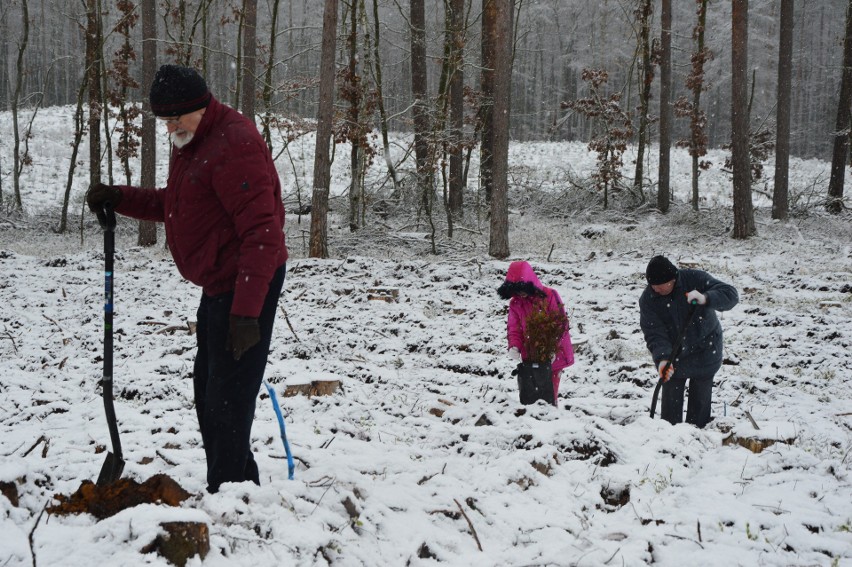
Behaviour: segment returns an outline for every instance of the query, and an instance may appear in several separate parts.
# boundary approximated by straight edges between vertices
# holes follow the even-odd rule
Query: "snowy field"
[[[27,217],[0,217],[0,456],[0,482],[15,482],[21,499],[17,507],[0,496],[0,565],[167,565],[160,556],[142,553],[165,521],[204,521],[210,526],[212,549],[204,561],[194,557],[188,566],[296,565],[375,566],[475,565],[852,566],[852,216],[829,217],[815,207],[780,224],[769,219],[766,199],[756,192],[758,236],[745,241],[731,240],[730,178],[721,170],[722,152],[710,157],[716,166],[702,176],[703,210],[696,218],[683,203],[689,193],[689,156],[674,153],[676,203],[670,215],[561,210],[546,219],[524,206],[523,186],[557,191],[587,174],[594,161],[580,144],[526,144],[512,146],[511,259],[530,260],[543,283],[557,289],[567,304],[577,351],[576,364],[564,372],[558,407],[520,406],[505,343],[506,304],[496,294],[509,262],[491,260],[475,219],[452,242],[442,236],[438,256],[430,254],[424,226],[391,217],[385,227],[351,237],[341,216],[331,215],[330,260],[305,259],[302,236],[311,219],[288,214],[290,260],[267,372],[281,402],[297,467],[289,481],[277,421],[265,392],[259,395],[253,440],[263,485],[227,485],[216,495],[205,494],[205,464],[192,401],[191,374],[196,339],[185,328],[194,318],[200,291],[180,278],[166,250],[135,247],[135,224],[125,219],[118,226],[115,286],[115,401],[128,476],[140,481],[164,472],[195,495],[178,508],[147,505],[104,519],[39,515],[55,494],[69,494],[99,472],[109,440],[98,384],[102,370],[103,259],[100,230],[90,215],[68,236],[49,231],[68,172],[69,109],[49,109],[40,113],[32,146],[34,161],[21,182]],[[741,303],[721,316],[727,353],[714,390],[713,422],[704,430],[648,418],[656,376],[638,325],[638,302],[648,258],[658,253],[708,271],[739,288]],[[312,141],[306,138],[278,161],[288,200],[310,184]],[[825,193],[828,163],[796,160],[791,172],[791,189],[803,205]],[[282,397],[286,385],[319,379],[339,379],[343,389],[330,397]],[[10,119],[2,114],[0,122],[4,202],[10,195]],[[758,454],[724,439],[758,434],[745,412],[754,419],[761,436],[778,441]],[[398,289],[397,303],[368,300],[367,288]],[[336,194],[343,193],[347,175],[340,151],[333,170]],[[81,171],[71,194],[79,216],[87,173]]]

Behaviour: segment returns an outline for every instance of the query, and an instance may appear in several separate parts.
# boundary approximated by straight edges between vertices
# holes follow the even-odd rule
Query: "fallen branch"
[[[173,334],[178,331],[186,331],[190,334],[192,334],[192,329],[189,325],[183,324],[185,325],[173,325],[165,327],[156,331],[155,334]]]
[[[689,541],[694,543],[703,549],[704,549],[704,546],[699,542],[687,537],[681,536],[676,534],[668,533],[667,536],[686,541]]]
[[[158,450],[157,451],[156,449],[155,454],[159,457],[167,464],[171,466],[177,466],[177,464],[166,457]]]
[[[454,499],[454,501],[457,505],[461,513],[467,522],[478,547],[479,551],[483,551],[483,549],[479,539],[476,531],[471,521],[466,513],[457,499]]]
[[[287,324],[297,342],[301,342],[296,333],[291,323],[287,314],[286,310],[283,305],[280,308]]]
[[[619,547],[610,557],[610,558],[605,561],[604,564],[607,565],[612,561],[619,552],[621,548]]]
[[[3,338],[7,338],[11,342],[16,355],[18,354],[18,351],[14,337],[12,335],[4,325],[5,337]]]
[[[440,472],[433,473],[432,475],[425,476],[418,481],[416,484],[421,485],[430,480],[439,474],[444,474],[447,465],[446,462]]]
[[[43,442],[47,442],[46,436],[42,435],[36,440],[36,442],[23,454],[23,458],[29,455],[39,444]]]
[[[16,453],[23,445],[23,443],[21,443],[13,450],[3,455],[5,457],[9,457]]]
[[[309,515],[310,516],[314,513],[321,503],[322,500],[329,490],[333,487],[335,481],[336,480],[332,478],[330,482],[328,483],[327,487],[317,502],[314,508]]]
[[[749,411],[745,411],[745,414],[753,426],[756,430],[760,430],[760,428],[752,416]]]
[[[41,315],[47,320],[52,323],[58,328],[61,333],[62,331],[62,329],[60,325],[53,319],[44,314]]]
[[[45,503],[41,510],[33,527],[29,532],[28,537],[29,545],[32,557],[32,563],[33,567],[36,567],[36,557],[34,549],[34,544],[33,537],[34,533],[47,506],[48,502]]]

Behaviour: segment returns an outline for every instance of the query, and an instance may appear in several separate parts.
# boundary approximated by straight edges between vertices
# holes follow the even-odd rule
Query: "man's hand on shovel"
[[[663,382],[667,382],[671,378],[674,373],[675,369],[673,365],[667,360],[661,360],[658,366],[658,371],[660,378]]]

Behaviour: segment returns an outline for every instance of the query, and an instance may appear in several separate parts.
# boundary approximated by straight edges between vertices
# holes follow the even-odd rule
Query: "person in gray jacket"
[[[662,381],[661,417],[672,424],[683,422],[683,393],[688,379],[689,387],[686,421],[702,429],[710,420],[713,379],[723,362],[723,331],[716,312],[731,310],[738,302],[738,291],[731,285],[720,281],[704,271],[693,269],[678,269],[665,256],[655,256],[648,264],[646,271],[647,286],[639,299],[641,329]],[[684,336],[681,351],[675,360],[671,360],[674,345],[693,308],[697,310]]]

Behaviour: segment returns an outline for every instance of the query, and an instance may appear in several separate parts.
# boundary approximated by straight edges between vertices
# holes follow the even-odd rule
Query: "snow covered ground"
[[[289,481],[276,419],[265,391],[259,395],[253,440],[263,485],[228,485],[216,496],[204,493],[205,465],[192,402],[191,377],[195,337],[182,327],[194,320],[199,291],[179,277],[166,250],[135,247],[134,223],[124,220],[118,229],[115,286],[115,382],[117,411],[128,476],[140,481],[164,472],[196,495],[179,508],[144,505],[99,522],[89,516],[36,518],[55,493],[69,494],[99,472],[109,440],[100,395],[103,280],[100,229],[87,215],[81,235],[53,235],[43,222],[61,194],[69,154],[60,110],[40,117],[42,135],[31,142],[39,152],[22,185],[30,218],[0,220],[0,396],[0,481],[16,483],[21,500],[16,508],[0,496],[0,565],[166,565],[162,557],[142,553],[164,521],[204,521],[210,525],[212,549],[204,561],[194,557],[188,565],[664,565],[852,565],[852,222],[813,211],[783,223],[773,222],[758,196],[758,236],[743,242],[730,239],[730,182],[717,166],[701,178],[707,206],[698,218],[679,203],[669,215],[562,211],[563,218],[534,216],[521,206],[511,218],[512,259],[527,259],[568,304],[578,362],[564,373],[558,408],[520,405],[505,350],[506,305],[495,294],[509,263],[488,258],[486,236],[463,230],[454,243],[441,239],[441,256],[430,255],[424,229],[400,222],[355,238],[333,216],[330,260],[305,259],[301,235],[310,219],[287,217],[291,255],[266,377],[278,391],[298,469]],[[647,417],[656,376],[639,330],[637,304],[647,260],[656,253],[707,270],[740,289],[740,304],[722,316],[727,353],[714,390],[713,423],[704,431]],[[568,175],[581,177],[594,161],[580,144],[523,144],[512,147],[513,174],[559,191]],[[797,161],[792,173],[795,194],[824,191],[827,163]],[[339,378],[343,389],[331,397],[281,397],[287,383]],[[773,444],[759,454],[724,439],[756,434],[747,411]],[[689,192],[688,158],[677,152],[674,186],[681,202]],[[310,171],[309,162],[281,160],[282,179],[290,192],[298,182],[292,171]],[[8,198],[8,116],[0,119],[4,198]],[[399,303],[369,300],[366,290],[375,287],[399,289]],[[79,212],[85,186],[81,176],[71,197]],[[347,177],[338,158],[335,173],[338,194]]]

